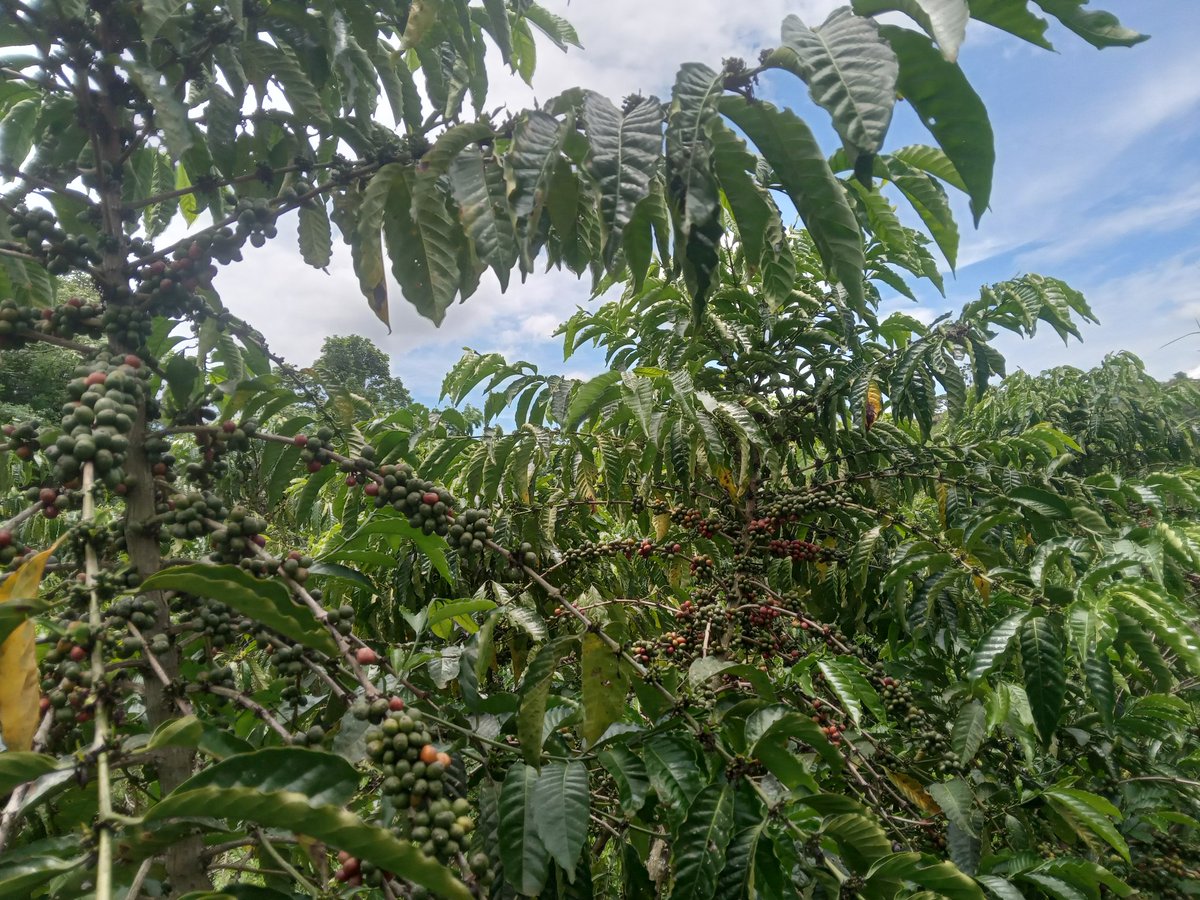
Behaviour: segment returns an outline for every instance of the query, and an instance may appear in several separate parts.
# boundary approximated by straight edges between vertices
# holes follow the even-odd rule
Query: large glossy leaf
[[[1113,820],[1119,821],[1122,817],[1120,811],[1104,798],[1087,791],[1064,787],[1058,787],[1045,792],[1044,797],[1077,831],[1090,833],[1100,837],[1128,863],[1130,859],[1130,848],[1116,827]],[[1082,834],[1086,839],[1090,834]]]
[[[674,821],[680,820],[695,796],[704,786],[705,781],[697,754],[698,748],[694,741],[680,735],[655,735],[645,741],[643,752],[643,757],[650,782],[661,804]]]
[[[831,115],[834,127],[846,145],[861,154],[876,154],[881,147],[892,118],[899,69],[895,54],[880,36],[875,22],[843,7],[832,12],[821,26],[810,30],[798,16],[788,16],[783,22],[781,51],[786,50],[795,54],[795,69],[808,85],[813,100]]]
[[[1007,32],[1049,50],[1054,47],[1044,36],[1048,26],[1047,21],[1033,13],[1028,7],[1027,2],[1013,2],[1013,0],[968,0],[972,18]]]
[[[480,261],[492,268],[504,291],[507,287],[510,273],[518,258],[518,250],[513,222],[513,214],[508,203],[506,186],[502,167],[491,155],[485,155],[478,147],[468,147],[455,157],[450,168],[451,188],[459,208],[465,230]]]
[[[332,256],[332,235],[329,219],[323,202],[315,201],[301,207],[299,211],[298,234],[299,247],[304,261],[315,268],[323,268],[330,263]]]
[[[854,303],[861,304],[863,300],[862,272],[865,262],[861,232],[842,187],[830,168],[817,142],[805,123],[788,110],[780,110],[766,102],[751,103],[741,96],[724,97],[719,107],[753,142],[771,167],[800,214],[826,267],[838,278]]]
[[[682,271],[693,300],[693,318],[697,320],[706,303],[718,257],[717,244],[721,235],[719,192],[712,170],[707,137],[709,123],[716,116],[716,105],[723,90],[723,76],[704,65],[690,62],[679,69],[673,88],[666,130],[666,185],[673,212],[676,262]]]
[[[852,0],[854,11],[861,15],[874,15],[893,10],[903,12],[918,23],[937,43],[946,59],[951,62],[955,61],[965,36],[967,23],[972,15],[967,0]]]
[[[553,675],[561,657],[578,639],[572,636],[557,639],[544,645],[537,650],[524,671],[518,692],[519,702],[517,720],[518,735],[526,762],[533,767],[540,766],[543,741],[543,724]]]
[[[59,767],[57,758],[44,754],[13,750],[6,750],[0,754],[0,795],[6,795],[15,787],[55,770]]]
[[[650,782],[646,768],[640,757],[629,748],[618,744],[599,751],[598,760],[616,782],[620,803],[626,814],[634,815],[643,807]]]
[[[336,218],[340,225],[344,222],[353,229],[353,240],[351,244],[353,266],[361,289],[375,315],[387,326],[390,321],[386,277],[381,230],[383,226],[384,214],[393,186],[404,184],[405,167],[398,163],[391,163],[380,168],[368,183],[356,208],[346,199],[345,217]]]
[[[947,61],[923,34],[894,26],[881,26],[880,31],[890,42],[900,61],[899,92],[911,105],[953,163],[968,191],[975,222],[978,223],[989,203],[995,158],[994,139],[989,117],[983,103],[956,63]]]
[[[1084,9],[1090,0],[1036,0],[1037,4],[1048,13],[1059,19],[1062,24],[1094,46],[1101,49],[1115,46],[1130,47],[1147,40],[1149,36],[1123,26],[1114,14],[1105,11]]]
[[[432,175],[417,176],[406,172],[404,177],[392,181],[383,216],[383,230],[394,277],[400,285],[404,298],[414,306],[421,315],[439,325],[459,291],[464,273],[460,267],[460,255],[465,238],[461,227],[449,211],[446,193],[440,180]]]
[[[590,799],[587,767],[580,761],[562,762],[554,761],[545,765],[538,776],[533,795],[537,834],[549,855],[568,875],[569,880],[574,884],[576,867],[588,832]]]
[[[757,166],[757,158],[740,138],[718,117],[710,121],[709,134],[712,145],[713,167],[733,217],[745,256],[750,265],[755,267],[763,265],[765,254],[778,254],[782,243],[783,227],[778,209],[754,177]]]
[[[535,896],[542,890],[548,877],[550,857],[537,832],[535,800],[538,771],[518,761],[510,767],[504,781],[499,800],[499,820],[500,856],[503,863],[505,880],[516,891],[527,896]]]
[[[340,756],[326,752],[296,747],[278,747],[237,754],[204,769],[180,785],[173,793],[180,794],[205,788],[233,789],[250,787],[265,792],[274,791],[300,793],[309,798],[310,804],[339,806],[347,803],[357,789],[360,779],[353,766]]]
[[[1043,616],[1028,619],[1021,627],[1020,634],[1021,657],[1025,688],[1038,732],[1044,744],[1049,744],[1058,725],[1066,694],[1065,649],[1061,627],[1055,618]]]
[[[605,732],[609,726],[623,717],[625,710],[625,700],[629,687],[629,678],[621,659],[598,635],[588,631],[583,637],[581,658],[582,678],[583,722],[580,733],[587,745],[593,745]]]
[[[733,826],[733,793],[729,784],[711,784],[704,788],[694,799],[685,818],[675,834],[671,845],[673,881],[668,897],[685,899],[696,898],[707,900],[715,895],[718,877],[726,861],[725,852],[731,839]]]
[[[0,896],[17,898],[38,896],[33,889],[84,864],[88,860],[86,856],[64,858],[59,856],[45,855],[29,855],[0,864]]]
[[[142,585],[142,590],[175,590],[220,601],[248,617],[308,647],[329,655],[337,655],[337,645],[326,629],[317,621],[313,613],[293,600],[287,588],[278,580],[257,578],[237,566],[195,564],[168,568],[148,578]]]
[[[211,786],[183,792],[177,790],[151,809],[146,818],[148,823],[175,817],[225,818],[252,822],[315,839],[425,887],[439,896],[469,900],[473,895],[448,869],[425,855],[412,842],[394,837],[388,830],[370,825],[339,806],[313,805],[306,794],[289,791],[264,792],[254,787],[220,787]]]
[[[968,675],[972,681],[983,677],[990,672],[1007,650],[1013,638],[1026,618],[1028,613],[1023,612],[1012,614],[998,623],[985,635],[981,638],[973,653]]]
[[[949,900],[985,900],[984,892],[975,881],[951,863],[937,860],[926,854],[910,852],[893,854],[881,860],[873,866],[867,878],[867,882],[901,880],[914,882]]]
[[[971,700],[963,706],[956,718],[951,736],[951,746],[963,766],[967,765],[980,747],[987,734],[987,719],[985,707],[976,700]]]
[[[154,110],[156,123],[160,129],[173,161],[178,161],[192,146],[193,140],[186,109],[171,87],[165,83],[162,74],[152,67],[130,59],[124,59],[121,63],[133,83],[147,98]]]
[[[559,121],[546,113],[534,110],[518,122],[514,132],[512,148],[505,158],[509,196],[515,216],[525,220],[524,230],[531,237],[536,231],[547,200],[550,183],[561,154],[563,130]]]
[[[600,190],[600,211],[605,233],[606,257],[610,259],[621,245],[621,237],[639,202],[648,195],[651,179],[660,166],[663,152],[663,111],[657,100],[647,99],[633,105],[625,113],[606,98],[594,92],[586,92],[582,115],[590,150],[587,165]]]

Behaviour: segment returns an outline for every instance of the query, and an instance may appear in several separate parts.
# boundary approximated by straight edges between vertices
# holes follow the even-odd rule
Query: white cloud
[[[548,0],[542,4],[574,25],[585,49],[562,53],[542,39],[538,43],[538,61],[533,92],[520,86],[519,79],[502,76],[499,65],[489,91],[490,105],[503,101],[518,109],[535,97],[544,100],[568,88],[580,85],[617,99],[636,90],[666,96],[680,63],[699,60],[717,69],[723,57],[742,56],[752,65],[760,49],[778,45],[780,23],[789,14],[797,14],[808,24],[819,24],[831,10],[842,4],[836,0],[756,0],[742,3],[735,0],[609,0],[571,3],[560,0]]]
[[[1064,234],[1056,235],[1053,241],[1022,254],[1016,261],[1020,267],[1055,264],[1078,258],[1088,252],[1101,251],[1130,236],[1145,236],[1185,227],[1200,215],[1200,184],[1193,184],[1181,193],[1172,186],[1158,196],[1139,195],[1130,202],[1109,210],[1103,209],[1095,214],[1085,210],[1078,227]]]
[[[991,207],[978,231],[964,226],[959,267],[965,267],[1034,244],[1049,242],[1056,262],[1103,248],[1085,243],[1080,236],[1093,227],[1097,206],[1126,188],[1137,177],[1155,172],[1155,154],[1172,147],[1180,148],[1165,155],[1172,163],[1157,162],[1162,175],[1160,195],[1145,196],[1146,177],[1139,178],[1137,198],[1129,204],[1129,212],[1152,224],[1159,210],[1191,220],[1195,217],[1195,190],[1184,201],[1175,196],[1181,174],[1178,164],[1197,135],[1196,107],[1200,106],[1200,85],[1191,56],[1160,56],[1146,49],[1130,59],[1125,77],[1118,81],[1109,74],[1102,86],[1065,82],[1061,89],[1052,83],[1026,117],[997,126],[997,167]],[[1117,218],[1095,231],[1095,240],[1114,240],[1123,236]],[[1063,41],[1072,53],[1094,52]],[[1083,66],[1078,58],[1063,61],[1066,65]],[[963,202],[959,221],[968,223]]]

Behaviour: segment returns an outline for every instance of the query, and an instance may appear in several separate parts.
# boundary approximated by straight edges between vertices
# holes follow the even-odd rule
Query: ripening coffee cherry
[[[357,662],[361,665],[371,665],[377,663],[379,658],[377,653],[372,649],[368,647],[362,647],[357,650],[355,656]]]

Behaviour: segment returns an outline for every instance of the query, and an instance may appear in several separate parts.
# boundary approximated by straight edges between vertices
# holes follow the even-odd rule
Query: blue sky
[[[962,240],[957,276],[947,280],[947,299],[922,287],[919,305],[906,300],[887,304],[928,319],[977,295],[978,286],[1032,271],[1062,278],[1085,293],[1102,323],[1083,329],[1084,342],[1066,346],[1048,329],[1031,341],[999,339],[1011,367],[1035,371],[1061,364],[1091,366],[1112,350],[1131,349],[1161,378],[1180,370],[1200,372],[1200,334],[1163,346],[1200,326],[1200,155],[1200,73],[1195,62],[1195,41],[1200,35],[1200,5],[1182,0],[1092,0],[1153,39],[1136,47],[1096,50],[1060,27],[1052,26],[1053,54],[983,26],[972,26],[959,60],[988,106],[996,136],[998,164],[990,209],[976,231],[962,202],[958,209]],[[325,334],[361,332],[377,341],[418,400],[436,402],[442,376],[466,346],[533,361],[545,371],[584,376],[600,371],[600,361],[588,353],[563,363],[560,342],[550,337],[556,325],[588,300],[586,288],[568,274],[553,272],[513,284],[504,296],[493,283],[450,312],[440,330],[411,312],[392,285],[393,333],[389,336],[365,308],[343,247],[326,274],[304,267],[292,247],[279,240],[217,281],[228,305],[260,326],[275,349],[301,365],[313,360]],[[716,66],[724,55],[755,57],[759,48],[777,43],[779,23],[791,12],[816,25],[838,3],[827,0],[650,0],[611,0],[583,3],[543,1],[576,24],[586,49],[565,55],[543,44],[533,91],[499,73],[492,79],[495,102],[518,108],[578,83],[617,98],[636,89],[666,97],[678,63],[696,59]],[[831,152],[838,144],[800,82],[781,74],[764,85],[763,94],[795,109],[813,124]],[[886,147],[929,140],[910,110],[898,109]]]

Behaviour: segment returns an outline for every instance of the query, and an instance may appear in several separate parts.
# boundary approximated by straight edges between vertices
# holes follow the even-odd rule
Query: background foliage
[[[857,2],[817,25],[790,16],[757,63],[684,64],[667,101],[569,90],[535,111],[486,116],[487,52],[528,81],[540,36],[564,49],[579,42],[570,24],[528,0],[354,3],[1,0],[0,172],[6,179],[0,240],[0,365],[21,373],[4,442],[0,650],[0,894],[16,896],[751,897],[1183,897],[1197,893],[1197,528],[1196,383],[1153,381],[1135,358],[1115,355],[1095,370],[1009,376],[992,340],[1000,331],[1073,337],[1092,314],[1083,296],[1056,278],[1029,273],[982,289],[959,313],[930,323],[877,312],[881,297],[955,265],[958,239],[947,192],[964,192],[977,221],[989,204],[994,152],[986,108],[956,63],[970,17],[1042,46],[1048,16],[1100,48],[1145,39],[1081,0]],[[370,307],[386,323],[388,268],[407,300],[436,322],[490,270],[502,285],[542,264],[566,267],[620,298],[573,314],[561,328],[566,358],[588,344],[603,351],[608,370],[585,382],[469,351],[445,377],[443,410],[415,406],[369,341],[333,336],[311,370],[293,369],[219,302],[212,277],[276,237],[280,217],[295,214],[304,261],[326,266],[341,234]],[[830,156],[798,115],[755,98],[759,78],[800,77],[842,142]],[[933,146],[884,146],[899,96],[930,130]],[[923,231],[905,226],[892,201],[908,204]],[[874,14],[902,11],[907,26],[877,25]],[[457,408],[482,388],[484,409]]]

